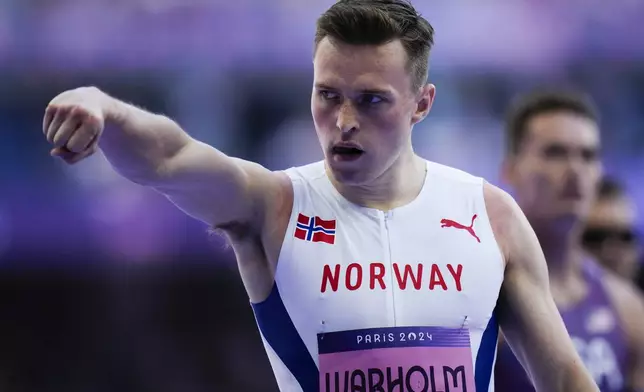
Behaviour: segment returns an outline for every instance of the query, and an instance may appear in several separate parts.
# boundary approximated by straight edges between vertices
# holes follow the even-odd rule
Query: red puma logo
[[[443,219],[439,222],[441,223],[441,228],[454,228],[464,230],[471,234],[479,243],[481,242],[479,237],[476,234],[473,228],[474,221],[477,217],[477,214],[474,214],[472,218],[471,223],[468,227],[460,223],[447,219]]]

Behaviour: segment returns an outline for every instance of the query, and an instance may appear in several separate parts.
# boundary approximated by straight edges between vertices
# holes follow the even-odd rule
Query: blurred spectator
[[[636,283],[639,288],[643,291],[644,291],[644,268],[641,266],[644,266],[644,256],[643,254],[638,264],[639,265],[637,277],[636,275]]]
[[[586,227],[583,236],[583,244],[589,252],[593,254],[604,266],[629,280],[634,280],[639,271],[640,243],[636,231],[636,221],[637,217],[635,204],[620,183],[615,179],[607,177],[603,179],[600,185],[597,199],[586,222]]]

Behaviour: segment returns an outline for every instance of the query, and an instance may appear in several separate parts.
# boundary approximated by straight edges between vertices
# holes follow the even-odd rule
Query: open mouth
[[[337,160],[348,161],[356,160],[364,154],[364,151],[357,147],[351,146],[334,146],[332,149],[332,154]]]

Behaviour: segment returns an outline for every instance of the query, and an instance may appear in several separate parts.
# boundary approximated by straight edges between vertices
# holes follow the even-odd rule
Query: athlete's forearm
[[[122,175],[132,181],[145,185],[153,185],[163,177],[165,163],[178,154],[191,140],[188,134],[175,122],[167,117],[151,113],[101,93],[105,119],[105,130],[99,142],[99,146],[113,167]]]
[[[560,382],[555,384],[557,386],[552,385],[548,385],[543,388],[538,389],[538,391],[567,392],[600,392],[596,384],[586,369],[580,363],[576,363],[568,369],[563,369],[559,374]],[[546,382],[545,383],[550,384],[550,381],[554,381],[555,377],[550,380],[541,380]]]

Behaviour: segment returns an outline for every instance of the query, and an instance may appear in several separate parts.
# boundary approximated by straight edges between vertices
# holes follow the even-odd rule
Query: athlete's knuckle
[[[59,129],[58,132],[56,132],[52,139],[52,141],[55,145],[59,145],[65,142],[67,137],[66,136],[64,132],[61,132],[61,129]]]
[[[83,120],[88,117],[88,111],[82,105],[78,104],[75,104],[70,107],[70,114],[74,119],[82,121]]]

